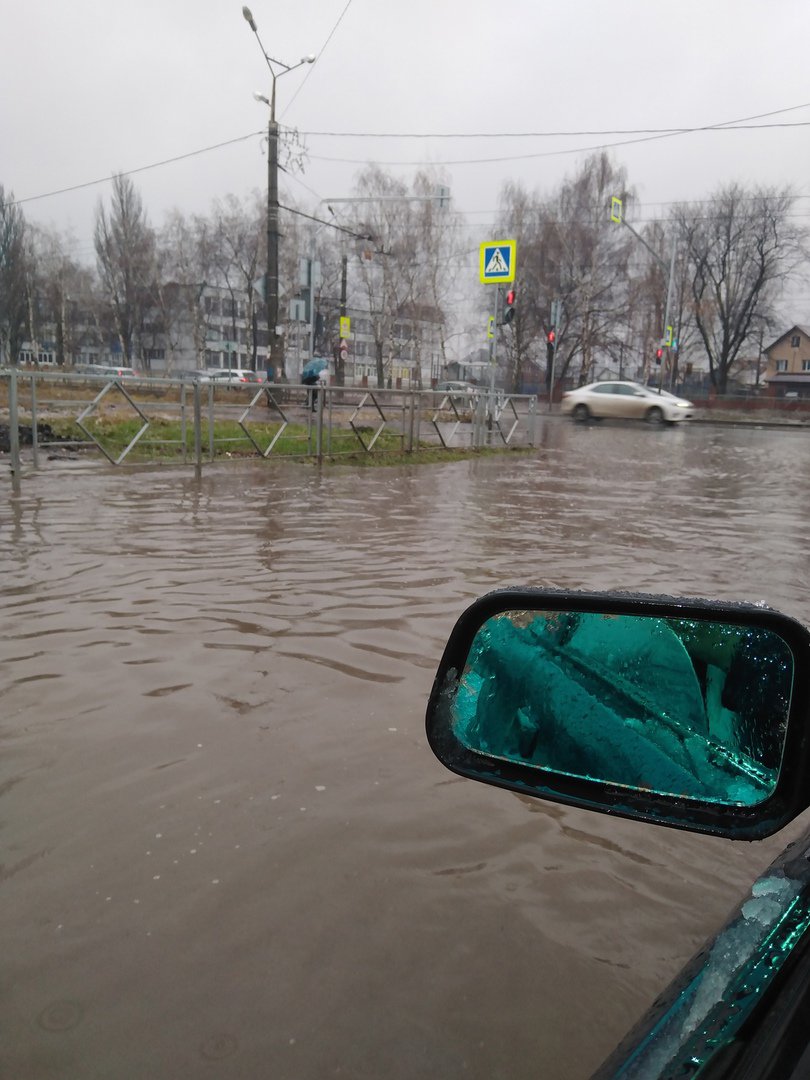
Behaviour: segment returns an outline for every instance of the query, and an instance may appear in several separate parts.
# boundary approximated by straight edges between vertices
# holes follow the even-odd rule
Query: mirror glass
[[[599,780],[631,789],[751,807],[765,800],[775,789],[784,746],[795,665],[789,646],[779,635],[762,627],[700,620],[566,611],[513,610],[488,619],[476,633],[450,710],[456,738],[470,751],[579,778]]]

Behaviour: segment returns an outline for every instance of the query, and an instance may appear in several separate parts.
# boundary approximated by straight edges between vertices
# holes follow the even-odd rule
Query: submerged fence
[[[535,445],[538,411],[536,396],[473,391],[395,390],[337,386],[317,387],[270,383],[222,383],[164,378],[126,378],[12,370],[0,371],[0,453],[9,454],[13,480],[19,482],[24,467],[41,468],[43,455],[97,454],[115,466],[153,461],[177,462],[202,468],[204,464],[225,457],[299,458],[319,460],[364,455]]]

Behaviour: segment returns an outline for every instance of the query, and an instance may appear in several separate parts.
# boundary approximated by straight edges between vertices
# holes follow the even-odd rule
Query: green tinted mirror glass
[[[476,633],[452,706],[451,721],[456,738],[470,751],[583,779],[593,779],[632,789],[739,806],[754,806],[768,798],[776,788],[789,714],[794,660],[788,644],[777,634],[763,627],[700,620],[581,612],[512,610],[488,619]]]

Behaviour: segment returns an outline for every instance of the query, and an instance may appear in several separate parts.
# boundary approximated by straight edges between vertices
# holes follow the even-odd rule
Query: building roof
[[[810,328],[797,324],[796,324],[778,337],[773,343],[763,350],[766,355],[768,352],[780,344],[786,338],[794,334],[795,330],[801,332],[806,338],[810,339]]]

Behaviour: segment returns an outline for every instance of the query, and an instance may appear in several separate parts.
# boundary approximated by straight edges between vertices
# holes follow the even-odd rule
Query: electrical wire
[[[590,145],[550,151],[543,151],[527,154],[465,159],[381,160],[375,159],[375,165],[390,167],[394,166],[407,167],[431,166],[438,167],[506,163],[587,153],[599,150],[611,149],[702,132],[716,131],[759,130],[757,126],[742,126],[713,125],[688,129],[675,129],[663,134],[657,134]],[[310,160],[323,162],[360,165],[368,163],[368,158],[346,158],[308,154]],[[786,125],[764,125],[782,127],[809,127],[810,121]]]
[[[373,241],[374,237],[369,235],[356,232],[351,229],[296,209],[279,204],[279,208],[291,214],[305,218],[321,225],[330,227],[336,230],[346,234],[356,239],[366,241]]]
[[[351,5],[352,0],[348,0],[345,6],[317,55],[316,64],[326,49]],[[282,118],[291,107],[299,94],[306,84],[314,70],[314,66],[311,66],[282,112]]]
[[[590,137],[614,135],[668,135],[719,128],[729,130],[737,130],[732,125],[749,125],[742,130],[802,126],[807,126],[805,122],[762,124],[748,124],[748,122],[796,111],[810,107],[809,102],[719,124],[692,127],[685,125],[667,128],[608,129],[557,131],[451,133],[423,132],[360,132],[304,131],[298,133],[304,136],[323,137],[421,139],[522,138],[577,137]]]
[[[205,153],[242,142],[264,135],[263,130],[215,144],[196,150],[144,166],[138,167],[98,179],[81,183],[49,192],[14,200],[12,205],[19,205],[107,183],[113,180],[115,175],[130,176],[201,155]]]
[[[505,162],[585,152],[589,150],[602,149],[705,131],[740,130],[757,130],[759,126],[739,127],[747,122],[809,107],[809,103],[745,118],[691,128],[662,129],[661,133],[657,133],[640,138],[583,148],[541,152],[534,154],[458,161],[430,162],[375,162],[381,165],[417,166],[422,165],[458,165],[494,162]],[[97,179],[14,200],[10,205],[20,205],[108,183],[114,179],[114,175],[131,176],[185,160],[265,135],[264,131],[260,130],[142,166]],[[376,136],[366,132],[363,137],[441,138],[472,137],[501,137],[496,135],[433,135],[383,134]],[[314,160],[355,164],[366,164],[368,159],[348,159],[308,155]],[[513,137],[534,137],[571,134],[576,135],[581,133],[548,133],[517,133]],[[349,0],[325,44],[329,41],[353,0]],[[805,122],[788,125],[772,125],[777,127],[808,126]],[[307,188],[313,196],[318,194]],[[356,138],[361,133],[353,133]],[[339,133],[320,133],[338,135]]]

